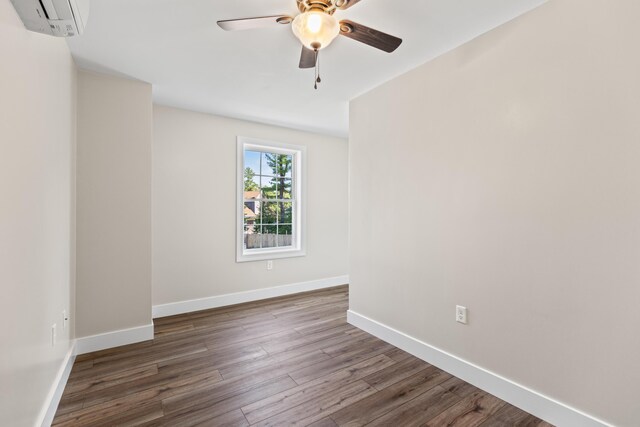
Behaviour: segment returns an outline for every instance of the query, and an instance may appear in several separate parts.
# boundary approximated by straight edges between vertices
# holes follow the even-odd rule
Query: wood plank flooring
[[[495,397],[346,323],[348,288],[344,286],[330,289],[170,317],[155,319],[155,340],[79,356],[76,360],[53,423],[57,426],[272,426],[293,425],[322,427],[371,425],[380,426],[550,426],[544,422]]]

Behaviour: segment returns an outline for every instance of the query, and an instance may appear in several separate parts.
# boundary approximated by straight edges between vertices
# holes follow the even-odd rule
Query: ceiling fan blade
[[[337,3],[337,7],[342,10],[348,9],[350,7],[356,4],[362,0],[338,0]]]
[[[342,20],[340,23],[340,34],[344,36],[390,53],[396,50],[402,42],[402,39],[396,37],[348,20]]]
[[[315,67],[316,63],[316,52],[303,46],[302,48],[300,60],[299,64],[299,68],[303,69]]]
[[[243,30],[266,27],[279,25],[280,24],[288,24],[292,22],[293,18],[286,15],[275,15],[277,16],[272,16],[248,18],[217,21],[217,24],[223,29],[227,31]]]

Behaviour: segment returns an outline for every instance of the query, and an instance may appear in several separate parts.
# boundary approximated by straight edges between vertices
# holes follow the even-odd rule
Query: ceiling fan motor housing
[[[297,0],[298,9],[303,13],[313,10],[320,10],[328,14],[332,15],[340,5],[344,4],[346,0]]]

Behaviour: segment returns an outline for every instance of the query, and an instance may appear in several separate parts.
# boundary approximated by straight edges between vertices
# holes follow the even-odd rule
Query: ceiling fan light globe
[[[340,26],[338,22],[333,16],[321,11],[309,11],[296,16],[292,23],[292,29],[295,36],[300,40],[303,45],[309,49],[315,50],[317,46],[321,46],[316,49],[322,49],[328,46],[338,35],[340,31]]]
[[[309,33],[315,34],[319,33],[322,28],[323,21],[320,13],[314,13],[309,15],[308,19],[306,21],[306,31],[307,29]]]

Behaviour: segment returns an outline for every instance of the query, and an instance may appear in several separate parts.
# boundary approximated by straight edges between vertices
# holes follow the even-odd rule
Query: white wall
[[[151,167],[152,115],[151,84],[83,71],[78,74],[77,217],[77,336],[82,337],[151,324]]]
[[[633,0],[553,0],[534,11],[392,81],[356,99],[351,105],[350,140],[350,251],[350,309],[595,416],[620,426],[639,425],[640,291],[640,56],[638,52],[640,3]],[[454,322],[455,304],[468,306],[470,323],[466,326]],[[358,214],[367,205],[367,215]]]
[[[73,299],[73,245],[71,239],[73,227],[73,192],[74,184],[73,161],[75,130],[75,68],[64,40],[26,31],[9,1],[0,1],[0,294],[0,426],[32,426],[37,422],[64,358],[71,346],[74,304]],[[62,328],[62,310],[71,311],[72,319],[66,330]],[[57,345],[51,347],[51,325],[57,324]]]
[[[160,106],[154,107],[153,210],[153,304],[158,305],[332,277],[347,275],[347,144],[346,140]],[[266,261],[235,263],[236,231],[236,139],[238,135],[307,146],[308,159],[307,182],[307,255],[303,257],[275,260],[273,270],[266,271]]]

